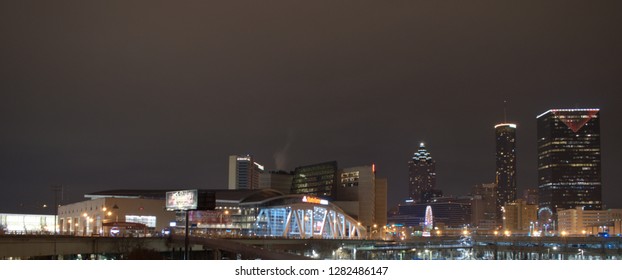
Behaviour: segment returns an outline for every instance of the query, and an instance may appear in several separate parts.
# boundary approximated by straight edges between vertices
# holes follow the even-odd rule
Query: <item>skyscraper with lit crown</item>
[[[435,190],[436,184],[435,162],[428,151],[427,151],[424,143],[420,143],[419,150],[413,155],[412,159],[408,162],[409,166],[409,197],[416,202],[426,202],[430,200],[439,193]]]
[[[602,208],[601,178],[600,116],[599,109],[551,109],[537,116],[538,162],[539,208],[548,208],[554,213],[562,209],[572,209],[576,207],[582,207],[587,210],[598,210]]]

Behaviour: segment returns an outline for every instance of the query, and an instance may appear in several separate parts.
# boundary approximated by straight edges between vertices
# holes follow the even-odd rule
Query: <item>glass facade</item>
[[[445,226],[453,228],[459,228],[471,224],[471,206],[470,202],[463,199],[446,198],[441,201],[431,203],[419,204],[406,204],[398,206],[398,216],[401,216],[406,226],[419,226],[422,224],[411,224],[414,222],[421,223],[425,223],[425,219],[427,212],[427,207],[431,207],[431,211],[433,214],[434,223],[444,224]],[[413,217],[409,221],[404,218],[408,216]],[[392,217],[390,220],[395,221]]]
[[[303,202],[300,197],[294,197],[294,200],[282,201],[272,206],[262,207],[259,211],[257,218],[256,231],[257,236],[270,237],[296,238],[349,239],[358,239],[366,237],[366,232],[363,226],[354,219],[350,217],[338,208],[332,205],[324,205]]]
[[[218,205],[215,210],[207,211],[191,211],[189,223],[192,235],[199,235],[233,237],[274,237],[302,239],[307,238],[321,238],[332,239],[336,238],[351,239],[365,238],[366,230],[358,221],[346,214],[339,208],[325,200],[316,197],[301,195],[286,195],[273,197],[258,201],[247,201],[233,204],[229,203]],[[185,224],[185,213],[178,213],[176,220],[176,228],[182,231]]]
[[[499,124],[495,126],[496,146],[496,179],[498,195],[497,197],[499,206],[502,206],[510,202],[514,202],[517,198],[517,184],[516,180],[517,176],[516,171],[516,124]]]
[[[332,198],[334,190],[338,181],[338,175],[337,162],[335,161],[300,167],[295,168],[291,192],[293,194],[308,194],[325,198]]]
[[[570,209],[580,206],[587,210],[598,210],[602,209],[601,175],[600,122],[599,109],[559,109],[557,110],[550,110],[538,116],[538,167],[539,203],[540,208],[548,208],[555,213],[559,209]]]
[[[155,216],[144,216],[130,215],[126,215],[125,217],[125,221],[127,222],[138,223],[143,224],[150,228],[154,228],[156,227],[156,223],[157,217]],[[100,217],[97,217],[98,220],[96,224],[101,224],[101,221],[99,221]]]
[[[49,234],[54,231],[55,223],[55,215],[40,215],[18,214],[0,214],[0,234],[6,233],[7,234]]]

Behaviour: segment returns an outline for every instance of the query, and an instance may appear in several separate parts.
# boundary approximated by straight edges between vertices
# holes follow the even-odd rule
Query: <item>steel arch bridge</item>
[[[306,239],[311,238],[334,239],[360,239],[364,238],[366,231],[355,219],[347,215],[339,208],[331,204],[325,205],[306,203],[297,203],[287,205],[263,208],[259,212],[257,216],[256,227],[255,231],[258,236],[265,236]]]

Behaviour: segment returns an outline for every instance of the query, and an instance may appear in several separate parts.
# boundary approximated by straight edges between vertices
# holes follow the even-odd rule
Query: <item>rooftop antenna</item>
[[[507,100],[505,100],[503,101],[504,105],[503,107],[504,119],[504,123],[507,123]]]

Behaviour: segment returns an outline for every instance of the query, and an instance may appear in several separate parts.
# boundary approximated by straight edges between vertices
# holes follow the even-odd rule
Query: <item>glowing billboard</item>
[[[198,203],[198,190],[181,190],[179,191],[166,192],[166,208],[168,211],[183,210],[193,210],[197,209]]]

